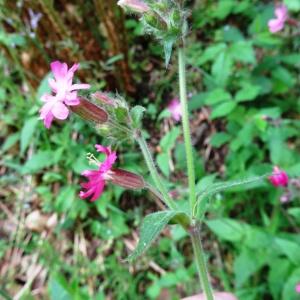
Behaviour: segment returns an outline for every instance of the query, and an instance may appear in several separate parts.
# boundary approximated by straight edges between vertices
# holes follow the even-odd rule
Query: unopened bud
[[[142,189],[145,187],[145,183],[143,177],[133,173],[120,169],[114,169],[113,171],[112,169],[111,181],[115,184],[128,189]]]
[[[95,92],[97,93],[92,94],[92,97],[97,100],[104,104],[108,105],[113,106],[115,105],[114,100],[110,97],[109,96],[107,93],[99,92]]]
[[[180,25],[181,20],[181,16],[179,11],[178,10],[174,10],[171,14],[171,19],[173,24],[177,24],[176,25],[177,28],[179,23]]]
[[[111,126],[110,126],[107,124],[98,124],[100,125],[96,126],[96,128],[99,134],[100,135],[104,137],[107,137],[111,135]]]
[[[164,20],[162,20],[160,16],[156,14],[146,14],[144,17],[145,22],[152,27],[158,30],[165,30],[167,29],[167,25]]]
[[[108,115],[106,111],[91,102],[87,101],[86,99],[80,98],[80,104],[75,106],[70,106],[70,109],[75,113],[85,120],[94,122],[99,124],[100,123],[105,123],[108,119]]]
[[[139,13],[145,13],[149,11],[150,9],[149,7],[144,1],[140,0],[119,0],[117,4],[122,7],[126,9],[126,8]]]

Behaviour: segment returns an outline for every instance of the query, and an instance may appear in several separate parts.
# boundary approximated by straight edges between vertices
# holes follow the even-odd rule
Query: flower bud
[[[161,30],[163,31],[167,30],[167,25],[165,21],[161,19],[162,18],[158,15],[154,14],[146,14],[144,17],[144,22],[145,20],[146,24],[152,27],[157,30]]]
[[[145,186],[144,178],[136,174],[120,169],[113,169],[112,172],[111,177],[111,181],[115,184],[128,189],[143,189]]]
[[[85,120],[94,122],[99,124],[100,123],[105,123],[108,119],[108,115],[106,111],[105,111],[101,108],[91,102],[90,102],[83,98],[80,98],[80,104],[75,106],[70,106],[70,109],[75,113]]]
[[[110,96],[106,93],[100,92],[99,91],[97,92],[93,94],[92,93],[92,97],[96,100],[97,100],[106,105],[114,106],[115,104],[113,99],[109,97]]]
[[[111,128],[108,124],[98,124],[100,125],[96,126],[97,131],[99,134],[100,135],[104,137],[109,137],[111,134],[112,133]]]
[[[286,172],[280,169],[276,166],[275,165],[273,169],[273,173],[269,178],[270,182],[274,185],[273,186],[277,187],[281,186],[286,187],[288,184],[289,180],[288,176]]]
[[[144,1],[140,0],[119,0],[117,4],[122,7],[125,8],[127,8],[138,13],[142,13],[142,14],[147,12],[151,9],[149,7]]]

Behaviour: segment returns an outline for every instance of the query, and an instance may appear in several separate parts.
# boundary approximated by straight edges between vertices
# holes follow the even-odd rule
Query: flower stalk
[[[211,284],[210,284],[205,258],[202,245],[200,233],[200,225],[197,221],[191,226],[190,230],[190,234],[193,246],[194,254],[196,261],[197,268],[200,282],[206,297],[206,300],[214,300]]]
[[[180,98],[182,113],[182,122],[184,138],[186,156],[187,162],[188,182],[189,188],[189,200],[192,219],[194,216],[194,206],[196,202],[195,177],[194,163],[193,152],[189,122],[189,116],[187,99],[186,82],[186,72],[185,53],[183,44],[179,47],[178,54],[178,64],[179,80]],[[190,233],[193,246],[195,260],[197,265],[198,275],[199,275],[200,283],[206,296],[206,300],[214,300],[211,286],[209,280],[208,273],[204,256],[201,240],[200,231],[200,227],[199,223],[195,221],[191,224]]]
[[[194,162],[192,146],[190,129],[189,124],[189,117],[187,100],[186,83],[185,55],[184,46],[180,46],[178,52],[179,79],[180,96],[180,100],[182,109],[182,122],[184,138],[186,156],[187,164],[188,180],[189,190],[189,198],[191,214],[193,213],[193,208],[196,201],[195,178]]]
[[[136,140],[139,145],[150,173],[155,185],[161,194],[166,205],[171,209],[176,209],[176,205],[175,203],[169,195],[165,187],[162,182],[162,180],[159,175],[152,157],[151,153],[145,140],[142,136],[141,132],[138,131],[136,135]]]

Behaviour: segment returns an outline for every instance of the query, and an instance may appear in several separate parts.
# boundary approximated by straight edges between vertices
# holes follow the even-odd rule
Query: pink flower
[[[180,121],[182,114],[181,106],[180,102],[178,98],[174,98],[168,105],[168,109],[171,113],[172,118],[177,122]]]
[[[273,169],[273,173],[269,178],[270,182],[276,187],[282,186],[286,187],[288,185],[288,181],[289,179],[287,174],[285,171],[278,169],[280,168],[276,166],[275,165]]]
[[[286,20],[287,22],[288,16],[288,12],[287,7],[283,4],[278,6],[275,8],[275,14],[276,18],[272,19],[268,22],[268,25],[270,32],[275,33],[282,30],[284,27]]]
[[[65,120],[69,116],[69,111],[68,106],[73,106],[78,105],[80,101],[77,94],[77,90],[83,89],[87,89],[91,86],[88,84],[72,84],[73,79],[75,71],[79,68],[79,64],[74,64],[68,71],[68,67],[66,63],[62,63],[57,61],[51,63],[51,68],[54,78],[49,79],[49,84],[52,89],[53,95],[46,94],[42,96],[41,100],[45,103],[40,111],[40,119],[44,120],[45,127],[49,129],[54,118],[61,120]]]
[[[124,7],[122,8],[127,8],[137,12],[140,13],[144,13],[150,10],[149,9],[148,5],[143,1],[141,0],[119,0],[117,4],[120,6]]]
[[[90,201],[95,201],[100,197],[103,192],[105,185],[106,181],[112,179],[112,173],[111,169],[117,158],[116,152],[111,151],[111,147],[105,147],[101,145],[95,145],[96,151],[103,153],[107,156],[102,164],[98,162],[98,170],[87,170],[82,173],[83,176],[87,177],[88,180],[89,181],[81,184],[82,188],[87,191],[80,191],[79,196],[83,199],[90,197]]]
[[[300,282],[296,284],[295,289],[296,293],[299,293],[300,295]]]

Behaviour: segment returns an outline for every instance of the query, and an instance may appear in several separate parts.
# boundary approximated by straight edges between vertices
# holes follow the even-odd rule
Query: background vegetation
[[[159,204],[151,194],[126,192],[120,188],[109,186],[100,200],[94,203],[85,202],[78,198],[80,174],[87,166],[86,153],[93,151],[93,144],[102,142],[96,136],[93,129],[74,116],[63,124],[56,123],[50,130],[45,129],[38,117],[41,95],[48,90],[47,79],[50,62],[57,59],[71,63],[78,61],[82,64],[79,77],[82,81],[91,83],[93,90],[116,91],[125,96],[131,104],[142,104],[148,108],[144,125],[161,173],[172,180],[170,188],[180,201],[180,196],[188,191],[177,189],[177,182],[185,183],[184,149],[180,125],[172,120],[166,108],[169,101],[178,95],[176,64],[171,64],[166,72],[161,46],[142,32],[141,25],[134,16],[125,17],[114,1],[69,1],[65,0],[13,1],[0,0],[0,177],[0,294],[5,299],[93,299],[176,299],[199,292],[191,246],[183,231],[176,227],[164,231],[163,235],[144,257],[131,264],[123,261],[136,244],[138,237],[138,227],[144,213],[156,211]],[[300,28],[286,26],[284,31],[275,35],[268,32],[267,21],[273,17],[274,5],[273,1],[241,0],[187,1],[190,12],[190,34],[188,38],[188,86],[198,191],[220,180],[242,179],[270,172],[274,164],[286,170],[293,181],[288,190],[273,187],[266,180],[213,195],[203,230],[205,236],[204,245],[208,258],[212,284],[216,290],[233,291],[241,300],[268,299],[298,300],[294,285],[300,281],[300,210],[299,205],[300,151],[300,95],[299,91],[300,45]],[[119,149],[122,167],[148,176],[144,163],[136,148],[129,144]],[[299,20],[300,2],[296,0],[285,0],[291,15]],[[288,197],[289,202],[281,203],[283,196]]]

